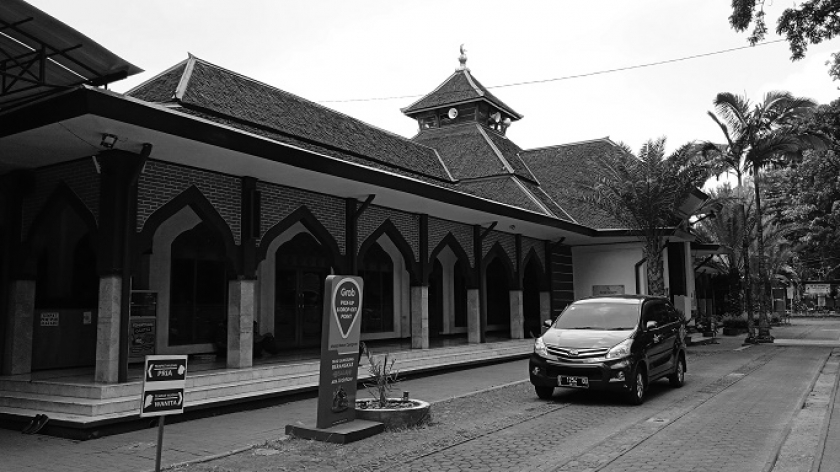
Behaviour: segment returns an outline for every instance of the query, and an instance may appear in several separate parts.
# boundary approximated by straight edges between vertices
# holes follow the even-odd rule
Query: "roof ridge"
[[[433,148],[414,141],[406,137],[367,122],[360,119],[300,96],[277,87],[253,78],[207,61],[192,55],[191,58],[198,62],[224,71],[249,81],[266,87],[288,96],[290,96],[328,111],[362,124],[368,127],[390,135],[398,139],[413,145],[433,150]]]
[[[167,69],[159,73],[137,85],[125,92],[123,94],[128,96],[137,90],[156,80],[165,75],[175,70],[190,60],[191,54],[190,57],[181,61]],[[174,92],[173,97],[174,99]]]
[[[427,97],[435,93],[451,80],[456,74],[460,72],[460,70],[456,70],[442,82],[432,91],[424,95],[409,105],[405,107],[400,108],[401,112],[405,113],[405,109],[406,111]]]
[[[478,129],[480,133],[491,148],[506,170],[511,174],[515,173],[511,165],[494,142],[490,138],[483,129],[484,128],[476,123],[472,124]]]
[[[604,137],[568,143],[540,147],[523,150],[523,152],[530,152],[534,151],[552,149],[562,147],[593,143],[599,141],[603,141],[614,146],[618,146],[615,142],[611,140],[609,136]]]
[[[518,185],[523,192],[540,208],[546,213],[550,215],[556,216],[553,212],[546,207],[526,185],[522,182],[518,176],[514,174],[512,177],[516,185]]]
[[[184,71],[178,84],[175,91],[174,98],[181,102],[192,75],[197,58],[189,52]]]

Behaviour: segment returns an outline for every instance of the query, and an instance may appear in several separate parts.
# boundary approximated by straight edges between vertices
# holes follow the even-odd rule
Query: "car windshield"
[[[554,327],[560,329],[620,330],[632,330],[637,326],[639,318],[639,305],[636,300],[630,301],[612,301],[577,303],[571,305],[565,309],[556,321]]]

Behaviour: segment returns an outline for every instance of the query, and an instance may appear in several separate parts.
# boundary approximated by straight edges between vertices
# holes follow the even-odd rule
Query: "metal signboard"
[[[829,295],[831,284],[806,284],[805,289],[805,293],[811,295]]]
[[[160,416],[183,413],[184,407],[184,393],[187,368],[187,355],[148,355],[145,359],[143,388],[142,392],[140,417]]]
[[[329,295],[324,304],[318,407],[316,427],[322,429],[355,420],[355,403],[358,367],[360,331],[362,308],[363,280],[359,277],[332,275],[327,277],[325,284],[325,293]]]

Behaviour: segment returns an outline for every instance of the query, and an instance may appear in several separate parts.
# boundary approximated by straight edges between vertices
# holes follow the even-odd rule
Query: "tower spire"
[[[460,66],[459,70],[466,70],[466,63],[467,61],[466,50],[463,43],[460,46],[460,53],[461,53],[459,57]]]

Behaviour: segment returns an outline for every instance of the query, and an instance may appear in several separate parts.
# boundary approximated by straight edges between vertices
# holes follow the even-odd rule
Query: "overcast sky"
[[[508,137],[525,149],[606,137],[626,143],[636,150],[648,139],[666,135],[670,149],[691,140],[721,140],[720,131],[706,114],[716,93],[727,91],[758,99],[768,91],[782,89],[826,103],[840,96],[840,82],[831,82],[825,64],[831,52],[840,51],[840,39],[810,48],[806,59],[791,63],[787,43],[783,42],[650,67],[564,80],[553,79],[671,60],[746,46],[746,33],[735,33],[729,26],[730,0],[475,1],[315,0],[131,0],[29,0],[32,4],[83,33],[147,72],[111,85],[121,93],[187,58],[188,52],[202,59],[327,106],[408,138],[415,134],[418,125],[399,111],[436,87],[458,67],[459,46],[464,43],[473,75],[524,118],[510,127]],[[768,5],[768,24],[774,24],[784,5],[779,1]],[[547,80],[543,83],[493,88],[500,85]]]

